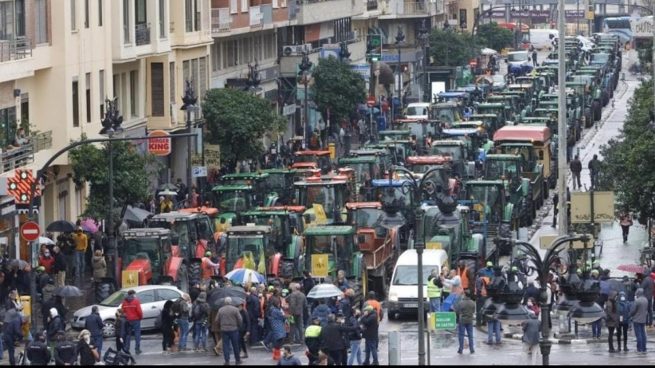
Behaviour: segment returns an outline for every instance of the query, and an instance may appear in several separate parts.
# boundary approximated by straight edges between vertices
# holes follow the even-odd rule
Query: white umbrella
[[[166,189],[168,190],[160,191],[158,194],[158,195],[163,196],[176,196],[177,194],[178,193],[173,191]]]
[[[325,298],[329,298],[343,295],[343,293],[337,286],[327,283],[319,284],[313,287],[307,295],[308,298],[319,299]]]
[[[482,49],[481,50],[481,54],[484,55],[493,55],[497,54],[497,51],[493,49],[488,48],[484,48]]]
[[[54,245],[55,244],[53,240],[49,238],[45,237],[39,237],[38,240],[38,244]]]

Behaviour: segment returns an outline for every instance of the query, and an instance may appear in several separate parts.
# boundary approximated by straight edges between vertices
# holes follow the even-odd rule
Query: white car
[[[146,285],[129,288],[125,288],[117,291],[97,305],[98,307],[100,316],[104,324],[103,333],[104,337],[111,337],[115,336],[114,326],[116,310],[120,307],[129,290],[134,290],[136,298],[140,301],[143,314],[143,319],[141,325],[141,330],[156,329],[160,328],[156,324],[157,318],[160,314],[166,301],[170,300],[174,301],[182,297],[183,292],[174,286],[160,285]],[[72,319],[71,324],[74,329],[83,329],[85,326],[85,320],[91,313],[93,305],[91,305],[80,309],[75,312]]]

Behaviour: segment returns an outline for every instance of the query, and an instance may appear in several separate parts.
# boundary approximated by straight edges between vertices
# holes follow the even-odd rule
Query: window
[[[199,70],[198,87],[198,97],[203,98],[206,92],[207,88],[207,78],[208,74],[207,65],[207,57],[200,57],[198,65]]]
[[[103,0],[98,0],[98,26],[101,27],[103,26]]]
[[[459,20],[460,28],[463,29],[467,29],[467,10],[465,9],[460,9],[459,12]]]
[[[71,10],[70,8],[71,14],[71,31],[75,31],[77,30],[76,17],[76,0],[70,0]]]
[[[91,122],[91,73],[86,73],[85,78],[86,91],[85,92],[85,98],[86,118],[86,122],[89,123]]]
[[[249,0],[241,0],[241,12],[248,12],[248,10]]]
[[[237,65],[238,58],[237,47],[237,40],[226,40],[226,47],[225,51],[223,55],[224,59],[223,65],[226,67],[231,67]]]
[[[48,42],[47,25],[47,5],[46,0],[36,0],[35,5],[35,44],[42,44]],[[0,33],[2,32],[0,29]]]
[[[238,0],[230,0],[230,14],[234,14],[238,13]]]
[[[157,300],[160,301],[171,300],[175,300],[181,297],[181,294],[173,290],[167,289],[158,289],[157,292]]]
[[[194,0],[195,19],[194,20],[194,31],[196,31],[196,32],[201,30],[201,9],[198,0]]]
[[[175,104],[176,95],[175,80],[175,62],[170,62],[169,65],[169,82],[170,102],[171,104]]]
[[[3,127],[0,130],[0,144],[4,147],[12,142],[13,138],[14,140],[16,125],[16,107],[10,107],[5,109],[0,109],[0,127]]]
[[[131,116],[136,118],[138,115],[138,71],[134,70],[130,72],[130,90],[129,92]]]
[[[186,32],[192,32],[193,30],[193,8],[194,0],[185,0],[185,20]]]
[[[166,38],[166,17],[165,0],[159,0],[159,37],[162,38]]]
[[[137,293],[137,297],[141,303],[142,304],[148,303],[152,303],[155,301],[155,297],[154,290],[148,290]]]
[[[72,82],[72,104],[73,122],[73,126],[75,127],[79,127],[79,106],[78,85],[78,80],[77,82],[76,80]]]
[[[13,7],[13,3],[9,2],[4,2],[0,1],[0,40],[14,40],[14,32],[15,24]]]
[[[85,14],[84,27],[87,28],[89,28],[89,0],[84,0],[84,2],[85,10],[84,8]]]
[[[21,37],[25,36],[25,0],[15,0],[16,34],[17,37]]]
[[[185,81],[190,80],[197,96],[200,98],[203,96],[207,89],[207,62],[206,57],[200,57],[202,58],[187,60],[183,62],[183,80]]]
[[[129,0],[123,0],[123,23],[124,43],[127,43],[126,44],[130,43],[130,31],[129,26],[130,22],[129,17],[130,17],[129,10]]]
[[[164,85],[163,81],[164,77],[164,63],[151,63],[151,116],[164,116]]]
[[[218,41],[216,41],[212,44],[211,49],[211,50],[212,71],[217,71],[221,69],[221,53],[220,51],[221,47],[221,43]]]
[[[105,74],[104,70],[100,70],[99,73],[99,94],[100,110],[99,108],[100,114],[100,119],[103,119],[105,111],[104,112],[105,88]]]

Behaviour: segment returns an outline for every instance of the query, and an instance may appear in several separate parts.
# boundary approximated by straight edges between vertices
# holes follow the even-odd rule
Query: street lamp
[[[303,122],[303,148],[307,147],[307,137],[308,115],[308,93],[307,89],[310,79],[308,74],[314,64],[309,60],[308,54],[305,50],[302,54],[303,55],[299,67],[299,76],[301,76],[300,83],[304,85],[304,102],[303,109],[304,113]]]
[[[261,78],[258,69],[258,64],[256,60],[254,65],[248,64],[248,69],[249,69],[246,81],[245,91],[251,91],[256,92],[261,82]]]
[[[401,88],[401,43],[404,43],[405,36],[401,28],[402,27],[398,27],[397,35],[395,36],[397,51],[398,51],[397,72],[398,77],[397,82],[397,91],[398,105],[401,110],[403,105],[402,101]],[[398,114],[397,110],[395,114]]]
[[[422,73],[423,71],[422,79],[423,101],[426,102],[430,102],[428,91],[429,86],[428,85],[427,66],[429,58],[428,54],[429,40],[429,31],[426,26],[426,21],[424,19],[419,30],[418,38],[423,52]]]
[[[429,170],[417,181],[414,177],[414,173],[404,167],[398,166],[393,166],[389,176],[390,183],[395,172],[403,172],[408,179],[402,185],[404,190],[409,189],[413,190],[412,203],[415,211],[414,248],[417,254],[418,294],[418,365],[425,365],[425,320],[425,303],[423,289],[423,263],[422,256],[425,248],[423,232],[423,219],[424,211],[420,206],[423,192],[436,197],[437,203],[443,202],[444,197],[438,194],[442,194],[438,184],[433,181],[428,179],[432,173],[443,169],[440,167],[434,167]]]
[[[548,276],[551,269],[559,260],[559,254],[564,246],[575,241],[582,241],[586,250],[590,238],[588,235],[567,235],[558,237],[553,241],[543,259],[537,250],[530,243],[506,238],[495,238],[497,243],[503,242],[510,243],[516,253],[520,252],[525,258],[528,273],[537,272],[537,279],[540,285],[540,298],[542,335],[539,343],[542,356],[542,365],[549,365],[549,356],[552,344],[549,339],[550,331],[549,323],[550,309],[547,293]],[[597,320],[603,316],[603,311],[595,302],[600,290],[596,280],[588,280],[582,285],[571,285],[579,288],[577,294],[585,297],[573,306],[570,312],[573,318],[584,323],[588,323]],[[575,273],[575,265],[570,265],[569,272]]]
[[[114,278],[118,279],[119,275],[118,264],[118,248],[115,242],[113,219],[113,211],[114,193],[113,176],[114,172],[113,163],[113,147],[112,140],[115,133],[119,133],[124,130],[121,126],[123,119],[118,110],[116,97],[112,100],[106,99],[105,103],[106,107],[105,117],[101,121],[103,127],[99,134],[108,136],[109,170],[108,188],[109,208],[105,231],[107,232],[109,248],[113,251],[113,262],[109,262],[114,273]]]
[[[183,104],[181,110],[186,112],[186,126],[189,133],[191,133],[191,127],[192,123],[191,118],[191,112],[195,107],[197,100],[192,84],[191,80],[187,80],[184,95],[182,98]],[[187,193],[190,194],[192,186],[192,139],[190,135],[187,139]]]

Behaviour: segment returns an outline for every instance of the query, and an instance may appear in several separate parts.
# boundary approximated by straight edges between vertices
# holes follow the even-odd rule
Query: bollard
[[[389,365],[393,365],[397,366],[400,365],[401,358],[400,353],[400,333],[397,331],[389,331],[388,336],[388,355],[389,355],[388,359]]]

